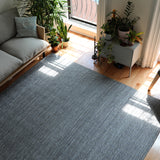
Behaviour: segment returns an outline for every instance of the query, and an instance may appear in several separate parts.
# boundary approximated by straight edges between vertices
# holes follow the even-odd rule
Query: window
[[[69,12],[69,17],[70,19],[74,19],[80,21],[90,24],[95,25],[96,27],[97,21],[97,3],[95,1],[91,0],[68,0],[69,5],[71,8],[71,12]]]

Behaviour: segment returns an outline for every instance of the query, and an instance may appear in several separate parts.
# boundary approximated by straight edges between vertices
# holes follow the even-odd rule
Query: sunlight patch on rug
[[[45,66],[43,66],[38,70],[41,72],[49,76],[54,77],[58,75],[58,72],[57,72],[50,68]]]
[[[128,102],[124,107],[122,110],[126,113],[135,117],[144,121],[157,127],[160,127],[160,123],[159,125],[158,121],[154,115],[150,113],[151,108],[150,108],[148,103],[147,100],[147,95],[141,94],[141,92],[136,92],[135,94]]]

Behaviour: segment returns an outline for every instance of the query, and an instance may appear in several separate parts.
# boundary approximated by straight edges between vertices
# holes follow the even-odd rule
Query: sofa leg
[[[45,52],[43,52],[43,58],[45,58]]]

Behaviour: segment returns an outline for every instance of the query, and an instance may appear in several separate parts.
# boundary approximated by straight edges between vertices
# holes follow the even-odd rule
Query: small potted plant
[[[142,43],[142,38],[140,36],[145,33],[142,32],[136,33],[136,31],[130,29],[128,36],[128,45],[130,46],[134,45],[135,40],[136,41],[140,43],[141,45]]]
[[[58,27],[57,25],[58,34],[61,38],[62,44],[62,48],[66,48],[68,46],[68,42],[70,38],[68,37],[68,33],[72,26],[71,24],[68,28],[68,30],[66,24],[65,25],[63,21],[60,21]]]
[[[98,51],[99,62],[101,57],[102,51],[103,53],[103,54],[102,58],[104,56],[106,59],[108,64],[110,64],[114,61],[115,57],[113,56],[111,52],[112,52],[113,45],[112,44],[112,43],[107,44],[106,39],[100,38],[98,42],[97,43],[96,47]],[[106,45],[107,45],[107,48],[108,52],[103,52],[103,50]]]
[[[106,44],[106,40],[102,38],[100,38],[96,45],[97,50],[98,52],[98,56],[100,56],[104,47]]]
[[[52,47],[52,51],[55,52],[57,52],[59,49],[59,43],[60,43],[58,39],[57,32],[56,34],[56,30],[54,27],[48,34],[49,37],[48,40]]]
[[[107,62],[109,64],[114,63],[112,62],[116,59],[115,58],[112,54],[112,50],[113,46],[112,43],[110,44],[108,44],[107,48],[108,52],[106,56]]]
[[[103,32],[106,36],[107,40],[111,40],[115,38],[117,35],[117,30],[120,17],[115,9],[114,10],[106,15],[106,16],[108,19],[106,23],[103,24],[101,28],[103,31],[102,30],[101,35]],[[111,18],[108,18],[109,16]]]

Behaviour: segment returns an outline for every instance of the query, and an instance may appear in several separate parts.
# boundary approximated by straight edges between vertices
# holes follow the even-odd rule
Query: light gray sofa
[[[0,87],[10,80],[18,73],[33,61],[39,56],[45,53],[45,52],[50,45],[49,44],[45,39],[45,31],[44,27],[38,26],[37,25],[37,30],[38,38],[29,37],[23,38],[16,38],[16,30],[15,17],[19,16],[18,12],[16,8],[14,8],[2,13],[0,13]]]

